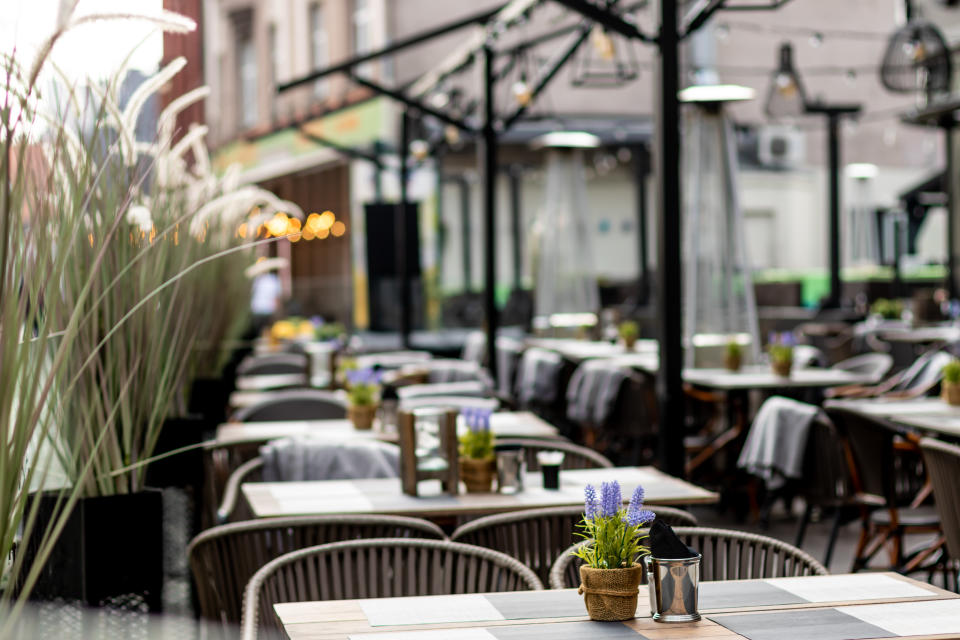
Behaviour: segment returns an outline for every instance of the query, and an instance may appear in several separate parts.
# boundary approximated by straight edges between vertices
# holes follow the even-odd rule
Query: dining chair
[[[303,354],[289,353],[275,353],[277,354],[251,355],[239,363],[236,373],[240,376],[291,374],[307,374],[309,366],[307,357]]]
[[[334,392],[312,389],[296,389],[271,392],[268,399],[237,410],[231,417],[232,422],[292,421],[336,419],[346,418],[347,401]]]
[[[275,558],[296,550],[337,541],[371,538],[419,538],[446,539],[441,529],[429,521],[408,517],[373,515],[327,515],[265,519],[233,523],[209,528],[198,535],[188,544],[187,553],[202,617],[226,624],[240,624],[244,588],[256,571]]]
[[[294,551],[272,560],[256,572],[245,589],[243,605],[243,640],[257,640],[284,636],[273,606],[278,603],[369,598],[501,592],[543,589],[543,584],[531,570],[506,554],[476,546],[441,540],[382,538],[331,543]]]
[[[592,449],[562,440],[550,440],[519,438],[497,438],[494,444],[498,447],[519,447],[523,449],[527,468],[528,471],[539,471],[541,467],[536,454],[543,451],[557,451],[565,453],[560,469],[580,469],[611,468],[615,466],[609,459]]]
[[[854,356],[836,363],[830,368],[853,373],[867,375],[878,381],[888,374],[894,365],[893,357],[887,353],[873,352]]]
[[[923,438],[919,444],[932,485],[935,506],[940,517],[942,533],[941,539],[946,548],[947,556],[944,562],[945,574],[952,576],[952,590],[960,593],[960,446],[929,438]]]
[[[884,420],[841,407],[829,406],[824,410],[843,438],[855,502],[860,510],[861,530],[854,556],[852,573],[864,568],[885,545],[888,549],[890,569],[901,571],[917,570],[929,556],[924,550],[909,557],[904,556],[904,537],[910,534],[935,534],[939,532],[940,520],[932,506],[921,506],[926,494],[924,485],[926,481],[916,437]]]
[[[533,570],[544,583],[548,581],[551,568],[558,555],[578,539],[577,528],[583,517],[583,505],[526,510],[480,517],[458,527],[451,535],[450,540],[488,548],[505,553],[518,560]],[[692,514],[675,508],[658,506],[651,508],[661,520],[672,526],[686,525],[697,526],[697,520]]]
[[[945,351],[933,350],[918,357],[910,366],[875,385],[851,385],[825,390],[825,396],[837,398],[842,397],[856,398],[879,397],[892,397],[909,398],[922,396],[934,389],[939,383],[942,376],[942,369],[954,357]]]
[[[674,527],[674,531],[682,541],[702,555],[700,567],[700,580],[707,581],[741,580],[828,574],[827,569],[809,554],[785,542],[766,536],[733,530],[682,526]],[[593,540],[585,540],[571,546],[559,556],[551,569],[549,582],[551,589],[576,588],[580,584],[579,569],[582,561],[571,554],[582,545],[593,544]]]

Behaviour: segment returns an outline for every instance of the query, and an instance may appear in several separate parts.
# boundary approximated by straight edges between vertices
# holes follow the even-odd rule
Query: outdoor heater
[[[599,292],[592,259],[590,217],[586,193],[586,181],[582,149],[599,147],[600,139],[586,132],[567,131],[550,133],[535,139],[533,147],[547,149],[546,192],[543,208],[538,216],[537,226],[539,230],[535,258],[536,285],[534,315],[534,327],[540,331],[555,332],[596,325],[599,306]]]
[[[746,254],[744,223],[738,196],[736,142],[731,123],[725,115],[723,107],[725,103],[752,99],[755,93],[751,88],[733,85],[691,86],[680,92],[680,101],[696,106],[685,111],[682,163],[683,191],[683,273],[685,366],[720,366],[726,344],[732,339],[743,345],[755,362],[759,356],[759,333],[752,277]]]

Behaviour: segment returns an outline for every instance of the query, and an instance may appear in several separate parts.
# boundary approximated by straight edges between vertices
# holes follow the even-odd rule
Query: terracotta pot
[[[349,405],[347,411],[347,417],[352,422],[355,429],[360,430],[368,430],[372,429],[377,410],[377,405],[362,405],[364,406]]]
[[[941,386],[941,397],[946,403],[952,406],[960,406],[960,383],[951,383],[944,381]]]
[[[623,338],[626,350],[633,351],[635,347],[637,340],[637,336],[625,336]]]
[[[580,567],[581,584],[578,591],[583,597],[589,617],[593,620],[604,621],[621,621],[635,618],[638,604],[638,588],[643,578],[643,568],[639,563],[628,568],[610,569],[596,569],[584,565]]]
[[[726,353],[724,359],[724,365],[727,370],[733,372],[739,371],[742,366],[742,355],[738,354],[734,354]]]
[[[490,493],[492,490],[492,485],[496,472],[496,463],[495,458],[478,459],[461,457],[459,459],[459,471],[460,479],[463,481],[468,493]]]
[[[775,374],[782,377],[789,377],[792,369],[792,360],[783,361],[773,360],[771,364],[772,369]]]

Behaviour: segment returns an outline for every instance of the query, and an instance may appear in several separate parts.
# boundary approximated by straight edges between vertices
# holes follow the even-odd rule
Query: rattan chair
[[[924,438],[919,443],[926,465],[927,471],[932,484],[935,505],[941,520],[942,540],[946,548],[948,559],[944,564],[948,567],[953,580],[952,590],[960,592],[960,523],[960,447],[930,438]]]
[[[308,360],[305,355],[293,353],[278,353],[255,356],[248,356],[238,365],[236,373],[240,376],[291,374],[306,374],[308,370]]]
[[[271,560],[289,552],[326,543],[365,538],[426,538],[445,539],[442,530],[431,522],[409,517],[370,515],[352,515],[348,516],[317,516],[276,518],[234,523],[211,528],[201,533],[189,544],[187,552],[196,585],[196,593],[202,617],[228,624],[240,624],[243,591],[247,583],[257,570]]]
[[[553,440],[510,438],[498,439],[495,444],[499,447],[521,447],[524,451],[528,471],[540,471],[540,465],[537,459],[537,453],[541,451],[559,451],[565,454],[561,469],[570,469],[613,468],[614,464],[603,455],[591,449],[561,440]]]
[[[700,579],[706,581],[740,580],[813,575],[828,575],[827,569],[814,558],[796,547],[771,537],[732,530],[695,527],[675,527],[674,530],[683,541],[701,554]],[[570,554],[581,545],[592,544],[592,539],[574,544],[559,556],[551,569],[549,583],[552,588],[571,588],[580,585],[579,568],[583,561]]]
[[[298,389],[272,392],[269,399],[237,410],[230,419],[235,422],[288,421],[342,419],[346,417],[346,401],[334,392],[310,389]]]
[[[542,583],[530,569],[505,554],[475,546],[446,541],[411,539],[383,538],[326,544],[296,551],[277,558],[259,569],[247,585],[244,595],[243,640],[253,640],[282,634],[273,606],[277,603],[308,601],[432,595],[480,593],[543,589]]]
[[[926,555],[906,557],[904,553],[904,536],[911,534],[927,534],[940,532],[939,518],[934,508],[920,505],[925,495],[926,474],[923,469],[918,447],[909,440],[916,437],[901,431],[891,423],[844,408],[827,405],[826,412],[846,443],[851,482],[856,502],[861,512],[861,530],[852,567],[853,572],[863,569],[884,546],[888,547],[889,567],[895,570],[911,571],[921,567]]]
[[[548,580],[551,568],[559,554],[580,538],[576,533],[583,516],[583,506],[561,507],[526,510],[482,517],[458,527],[451,536],[451,540],[484,547],[505,553],[518,560],[534,571],[545,584]],[[678,509],[667,507],[652,507],[658,518],[673,526],[686,525],[695,526],[698,522],[692,514]]]

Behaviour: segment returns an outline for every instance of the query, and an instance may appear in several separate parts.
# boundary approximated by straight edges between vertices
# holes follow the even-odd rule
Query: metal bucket
[[[698,592],[700,564],[702,557],[699,553],[696,557],[684,559],[660,559],[649,556],[643,557],[647,573],[651,612],[654,620],[658,622],[691,622],[700,620],[701,616],[698,612]]]

